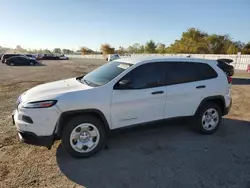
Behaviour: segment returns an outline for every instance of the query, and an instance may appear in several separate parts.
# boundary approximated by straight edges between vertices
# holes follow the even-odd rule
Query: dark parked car
[[[24,55],[30,58],[35,59],[36,59],[36,56],[31,54],[26,54]]]
[[[51,54],[44,54],[43,56],[38,59],[45,60],[59,60],[60,59],[59,56],[58,56]]]
[[[6,60],[6,64],[11,66],[18,65],[33,65],[37,64],[37,61],[33,59],[26,56],[18,56],[16,57],[12,57]]]
[[[3,54],[1,58],[2,63],[5,63],[7,59],[8,59],[15,56],[20,56],[20,54]]]

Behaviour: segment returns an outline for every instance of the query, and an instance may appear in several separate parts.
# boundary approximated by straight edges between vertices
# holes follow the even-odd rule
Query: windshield
[[[112,61],[98,68],[84,76],[81,81],[89,85],[94,86],[100,86],[105,84],[109,82],[120,74],[128,68],[132,66],[132,64],[120,62],[114,61]]]

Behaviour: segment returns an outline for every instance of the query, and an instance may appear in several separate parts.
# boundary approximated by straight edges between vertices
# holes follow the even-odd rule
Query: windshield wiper
[[[92,82],[85,79],[82,79],[83,81],[86,85],[96,87],[96,84],[92,83]]]

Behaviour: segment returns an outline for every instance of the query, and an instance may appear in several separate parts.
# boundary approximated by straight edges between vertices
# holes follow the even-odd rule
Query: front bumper
[[[50,149],[54,142],[54,132],[57,120],[59,115],[56,108],[44,109],[24,109],[21,108],[14,110],[12,114],[12,121],[16,128],[19,136],[20,140],[26,143],[33,145],[41,146],[45,146],[49,149]],[[28,117],[32,120],[30,121],[26,121],[28,120],[23,118]]]
[[[18,134],[19,137],[22,142],[33,145],[40,146],[44,146],[48,148],[49,149],[51,148],[54,142],[54,138],[53,134],[52,136],[38,136],[33,133],[27,132],[23,132],[19,131]]]
[[[232,105],[232,100],[231,98],[229,106],[224,108],[224,111],[223,116],[228,115],[231,109]]]

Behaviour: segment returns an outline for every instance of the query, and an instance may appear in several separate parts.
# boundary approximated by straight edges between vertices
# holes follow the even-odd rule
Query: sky
[[[63,0],[0,0],[0,5],[1,9],[0,14],[0,46],[9,47],[15,47],[20,44],[23,48],[32,49],[39,49],[67,48],[73,50],[78,50],[81,46],[85,46],[95,50],[99,50],[101,44],[108,43],[115,47],[121,46],[126,47],[135,43],[145,44],[145,42],[151,39],[158,43],[161,42],[168,45],[181,37],[182,32],[186,31],[189,27],[194,27],[209,33],[224,34],[229,34],[232,39],[238,41],[246,42],[250,41],[250,0],[146,0]]]

